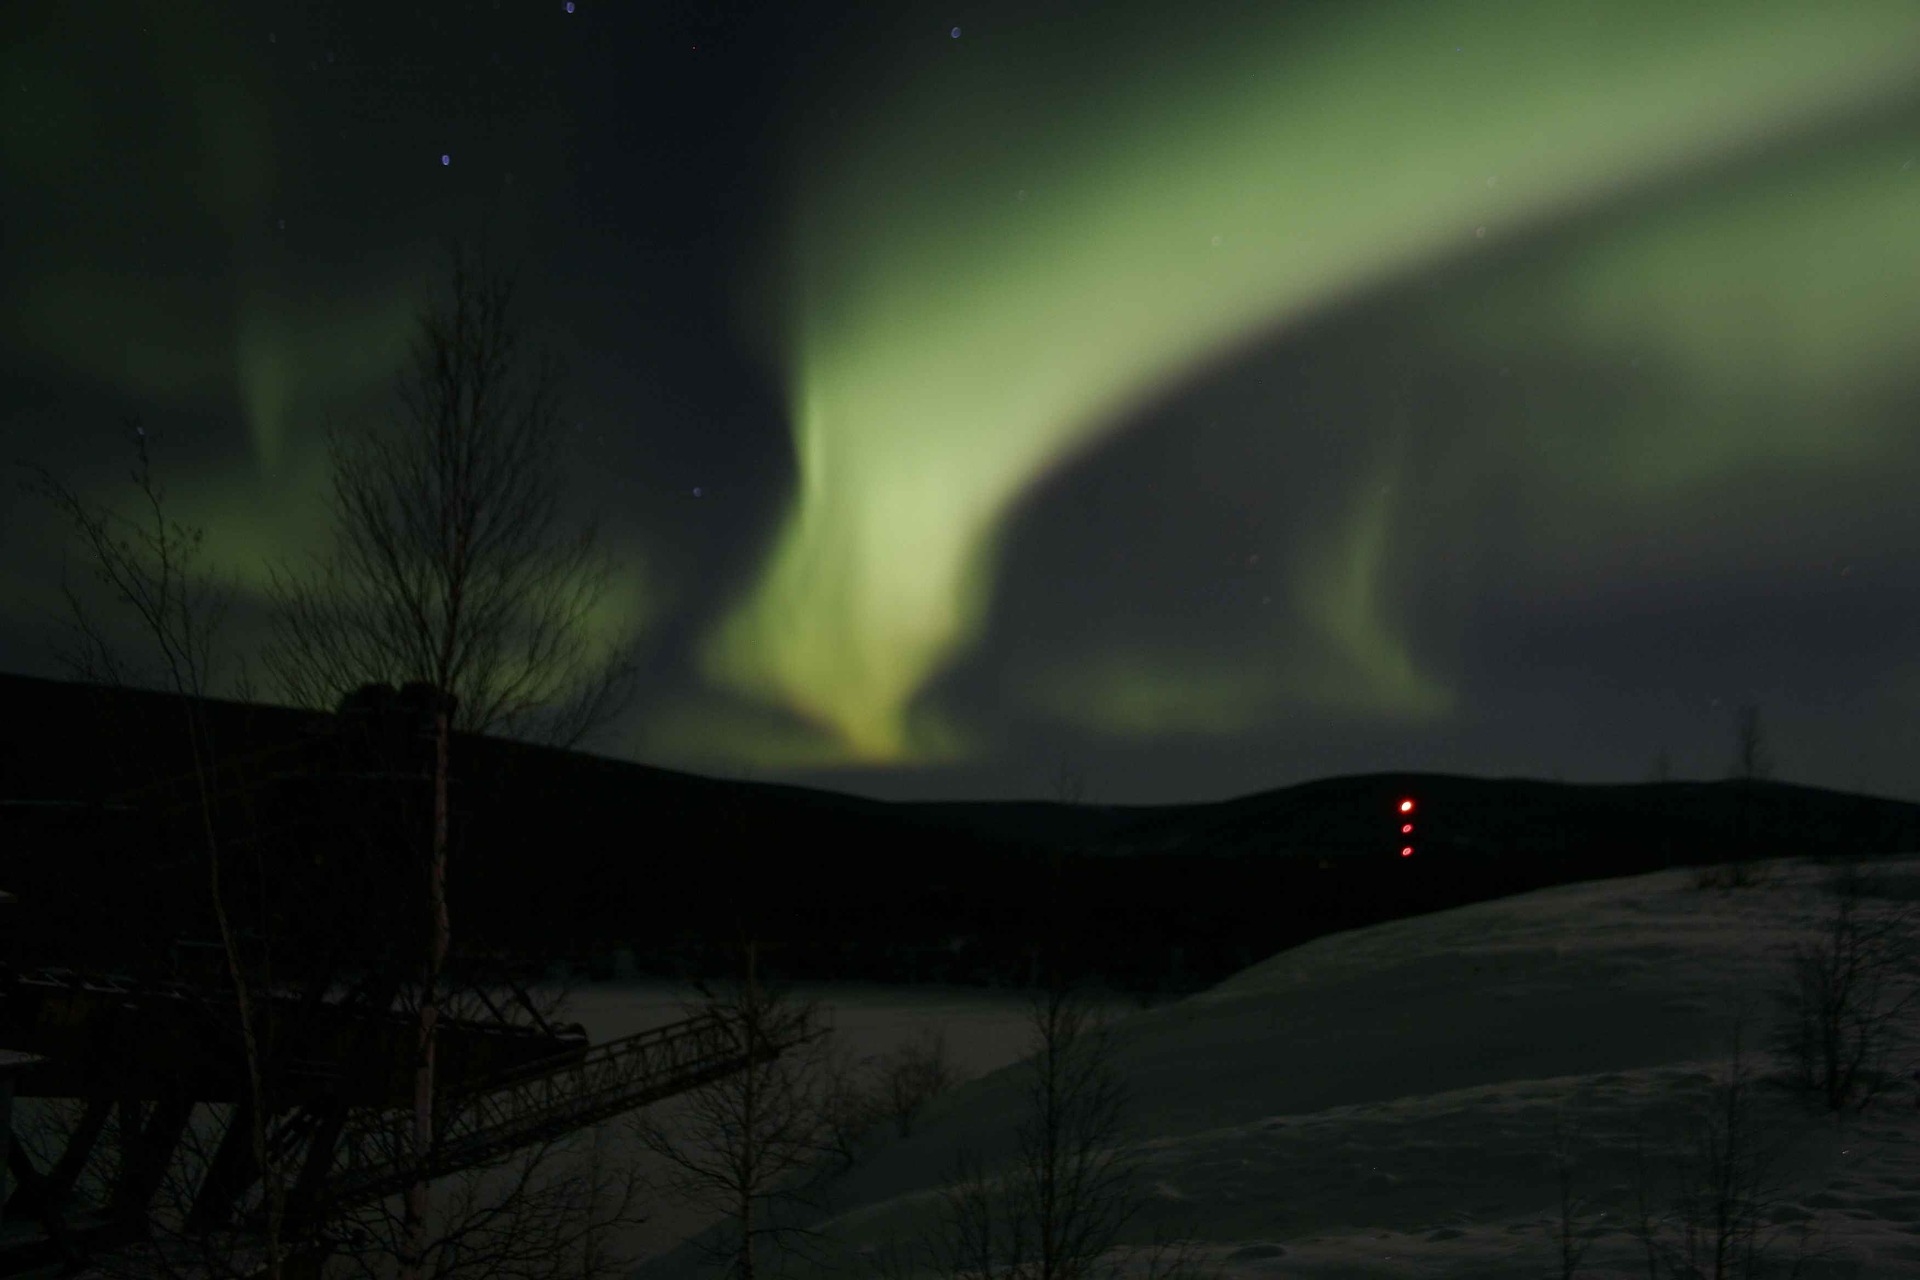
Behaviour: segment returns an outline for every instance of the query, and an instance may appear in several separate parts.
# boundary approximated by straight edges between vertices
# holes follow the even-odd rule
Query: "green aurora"
[[[1576,450],[1579,484],[1598,495],[1686,497],[1687,486],[1737,465],[1870,462],[1892,441],[1834,436],[1824,416],[1771,435],[1744,430],[1740,399],[1873,394],[1909,359],[1920,308],[1920,212],[1897,139],[1770,175],[1759,161],[1796,136],[1913,103],[1920,30],[1901,3],[1695,5],[1578,5],[1582,18],[1474,4],[1331,6],[1214,30],[1203,48],[1172,49],[1150,78],[1114,77],[1101,93],[1026,112],[985,90],[1045,69],[994,67],[995,50],[961,52],[836,148],[815,147],[796,174],[784,250],[781,362],[786,369],[799,487],[760,579],[710,639],[705,668],[717,683],[800,714],[864,763],[929,757],[955,749],[957,731],[914,709],[916,695],[982,635],[1008,512],[1052,469],[1094,446],[1134,408],[1239,346],[1398,277],[1489,251],[1537,226],[1707,170],[1754,171],[1729,191],[1626,224],[1531,276],[1502,277],[1466,318],[1432,316],[1441,341],[1467,346],[1663,344],[1687,394],[1674,402],[1687,423],[1638,422]],[[1300,550],[1294,580],[1300,618],[1327,648],[1307,671],[1212,672],[1200,687],[1135,652],[1078,661],[1048,695],[1061,716],[1122,733],[1236,728],[1262,700],[1329,696],[1384,716],[1429,716],[1451,705],[1446,680],[1411,653],[1380,580],[1395,543],[1380,474],[1359,485],[1351,518]]]
[[[967,19],[965,38],[898,42],[924,65],[864,77],[843,123],[798,104],[784,113],[784,203],[766,212],[766,259],[744,288],[739,322],[781,374],[796,481],[755,575],[694,644],[707,689],[657,690],[637,735],[650,758],[725,767],[895,766],[982,757],[995,727],[937,687],[982,651],[1016,674],[1025,714],[1125,742],[1252,733],[1302,712],[1383,724],[1436,724],[1462,711],[1460,661],[1413,598],[1437,542],[1486,536],[1476,512],[1510,498],[1541,543],[1629,509],[1641,525],[1693,528],[1733,490],[1839,485],[1913,466],[1920,436],[1898,412],[1920,358],[1920,27],[1906,3],[1619,3],[1543,9],[1463,3],[1243,5],[1232,22],[1134,5],[1100,22]],[[202,12],[134,5],[155,35],[1,43],[0,179],[46,197],[14,214],[37,250],[9,264],[6,337],[38,365],[168,414],[244,420],[248,453],[206,451],[169,482],[178,510],[257,602],[269,566],[311,550],[328,484],[317,429],[331,413],[365,411],[402,361],[433,237],[455,204],[417,177],[442,133],[363,112],[350,131],[288,89],[278,46]],[[1054,650],[994,606],[1021,513],[1053,480],[1110,447],[1138,416],[1248,354],[1286,344],[1343,309],[1388,296],[1432,356],[1475,368],[1648,363],[1619,403],[1569,412],[1563,387],[1520,423],[1464,424],[1439,443],[1405,424],[1258,421],[1284,454],[1314,431],[1351,433],[1358,463],[1289,479],[1316,512],[1267,557],[1277,575],[1271,620],[1235,635],[1096,634],[1088,648]],[[612,539],[631,573],[594,621],[606,644],[645,633],[699,593],[660,522]],[[577,199],[549,109],[527,89],[490,145],[530,189]],[[351,209],[328,227],[276,226],[278,212],[332,183]],[[20,608],[58,607],[50,582],[20,579]],[[1420,466],[1426,507],[1393,500]],[[376,209],[386,172],[416,184]],[[646,405],[611,411],[645,429]],[[1885,696],[1913,704],[1911,675]]]

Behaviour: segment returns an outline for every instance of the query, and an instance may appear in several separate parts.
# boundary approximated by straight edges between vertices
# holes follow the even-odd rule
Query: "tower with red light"
[[[1396,815],[1399,821],[1399,838],[1398,842],[1399,856],[1403,858],[1410,858],[1414,852],[1413,842],[1415,801],[1410,797],[1403,797],[1396,804]]]

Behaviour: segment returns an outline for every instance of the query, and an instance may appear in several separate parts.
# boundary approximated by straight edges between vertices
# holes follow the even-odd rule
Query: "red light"
[[[1403,834],[1408,834],[1413,831],[1413,827],[1411,823],[1402,824],[1401,830]]]
[[[1403,847],[1400,853],[1402,857],[1409,857],[1413,852],[1411,845],[1406,847]]]
[[[1414,803],[1412,799],[1404,799],[1399,802],[1399,812],[1406,813],[1411,812],[1414,807]]]

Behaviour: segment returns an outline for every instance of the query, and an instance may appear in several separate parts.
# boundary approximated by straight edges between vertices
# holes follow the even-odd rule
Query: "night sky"
[[[622,572],[594,627],[643,642],[647,672],[631,713],[595,745],[604,753],[702,772],[824,785],[885,797],[1049,797],[1064,763],[1097,803],[1215,799],[1331,774],[1404,769],[1636,782],[1664,749],[1676,778],[1726,775],[1739,705],[1758,703],[1780,778],[1920,799],[1920,20],[1909,0],[1552,3],[789,3],[75,4],[14,0],[0,32],[0,455],[45,464],[93,497],[125,499],[130,414],[143,421],[176,515],[207,528],[210,560],[242,585],[233,649],[257,643],[266,566],[323,545],[326,423],[387,414],[415,309],[456,234],[520,269],[523,313],[570,361],[571,505],[601,513]],[[9,478],[0,506],[0,669],[55,676],[62,528]]]

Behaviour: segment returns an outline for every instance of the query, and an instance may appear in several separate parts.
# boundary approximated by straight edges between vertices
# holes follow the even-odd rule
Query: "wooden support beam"
[[[123,1092],[116,1104],[116,1124],[115,1139],[117,1162],[113,1180],[115,1185],[114,1198],[119,1199],[119,1187],[125,1183],[132,1169],[137,1166],[138,1136],[145,1117],[145,1104],[137,1094]]]
[[[77,1252],[58,1205],[47,1192],[48,1179],[35,1168],[16,1140],[8,1144],[7,1164],[17,1189],[9,1199],[9,1204],[19,1203],[39,1223],[46,1234],[50,1252],[70,1267],[77,1260]]]
[[[315,1156],[315,1142],[324,1139],[329,1160],[339,1138],[340,1124],[333,1114],[334,1105],[339,1105],[344,1118],[344,1104],[330,1096],[294,1106],[270,1134],[268,1140],[269,1160],[278,1167],[285,1168],[297,1151],[301,1152],[303,1166]],[[245,1216],[244,1229],[255,1232],[264,1231],[268,1207],[263,1199]],[[256,1170],[242,1189],[260,1178],[260,1173]],[[294,1190],[289,1187],[289,1201]]]
[[[555,1037],[557,1033],[540,1013],[522,984],[518,982],[511,982],[511,989],[518,1003],[526,1009],[539,1031],[549,1037]]]
[[[318,1116],[298,1175],[288,1197],[285,1222],[287,1239],[305,1239],[320,1227],[318,1216],[322,1207],[322,1194],[334,1170],[336,1152],[348,1115],[347,1105],[339,1098],[331,1098],[316,1106]]]
[[[130,1148],[115,1188],[111,1216],[120,1222],[129,1224],[144,1217],[189,1120],[192,1104],[188,1099],[175,1097],[156,1102]]]
[[[64,1204],[71,1195],[79,1177],[84,1170],[113,1109],[112,1103],[106,1097],[89,1097],[81,1120],[45,1180],[47,1193],[56,1205]]]
[[[229,1223],[241,1192],[260,1176],[252,1139],[254,1109],[250,1102],[244,1101],[231,1109],[231,1118],[200,1185],[186,1223],[187,1231],[197,1234],[214,1230]]]
[[[270,1130],[267,1143],[268,1157],[270,1161],[277,1164],[289,1156],[296,1149],[302,1145],[317,1119],[317,1113],[312,1103],[303,1103],[295,1106]]]

